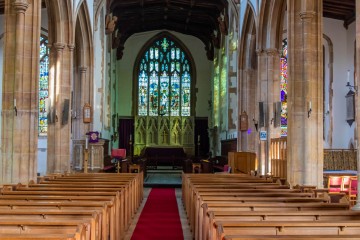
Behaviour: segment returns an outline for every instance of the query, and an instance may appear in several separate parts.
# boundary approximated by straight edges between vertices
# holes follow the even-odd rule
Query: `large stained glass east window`
[[[154,41],[150,47],[145,51],[140,61],[138,76],[138,115],[143,116],[190,116],[191,112],[191,64],[186,53],[171,38],[162,36],[162,37]]]
[[[287,136],[287,118],[288,114],[287,105],[287,82],[288,78],[287,71],[287,56],[288,52],[287,43],[287,39],[282,40],[282,49],[280,61],[280,74],[281,80],[280,78],[281,102],[281,136]]]
[[[44,37],[40,36],[40,66],[39,89],[39,110],[38,130],[40,136],[46,136],[47,134],[47,126],[48,128],[47,119],[47,113],[46,109],[47,107],[46,105],[48,97],[48,90],[49,62],[49,58],[48,39]]]

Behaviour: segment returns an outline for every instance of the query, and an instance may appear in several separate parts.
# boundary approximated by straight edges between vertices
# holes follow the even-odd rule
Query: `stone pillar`
[[[354,80],[354,84],[355,86],[359,86],[360,84],[359,77],[358,77],[360,73],[360,2],[356,0],[356,54],[356,63],[355,68],[356,76]],[[356,131],[357,139],[359,139],[360,135],[360,106],[359,99],[359,95],[358,91],[356,95],[355,93],[355,110],[356,114],[355,115],[356,119],[355,124],[356,122]],[[357,169],[358,187],[360,183],[360,157],[359,144],[357,140],[357,146],[355,146],[355,149],[357,149]],[[357,204],[351,209],[356,210],[360,210],[360,194],[358,194],[357,197]]]
[[[72,58],[72,48],[65,48],[65,43],[54,43],[50,55],[50,65],[54,67],[50,74],[49,95],[50,107],[51,105],[50,116],[52,112],[53,121],[48,123],[48,138],[47,173],[61,173],[70,170],[70,113],[71,80],[72,68],[69,64]]]
[[[280,136],[280,130],[274,128],[273,120],[274,116],[273,111],[273,103],[279,101],[280,97],[279,60],[280,59],[278,49],[267,49],[263,50],[257,50],[258,60],[258,78],[259,82],[257,92],[257,94],[259,101],[264,102],[266,116],[265,127],[260,130],[265,130],[267,133],[267,141],[259,141],[259,133],[256,137],[256,142],[259,142],[258,152],[259,168],[260,173],[263,174],[270,172],[270,144],[271,138],[278,137]]]
[[[38,98],[37,94],[39,74],[38,66],[39,64],[40,10],[41,4],[39,1],[23,0],[16,0],[11,3],[8,0],[5,5],[5,24],[4,65],[3,90],[2,124],[1,159],[2,159],[0,184],[13,183],[21,182],[26,184],[29,180],[36,179],[37,167],[38,111],[37,104]]]
[[[288,161],[287,174],[290,184],[313,185],[319,187],[323,186],[323,101],[323,75],[322,71],[323,67],[322,50],[322,1],[304,0],[292,1],[294,0],[287,0],[288,20],[288,82],[288,132],[287,157]]]

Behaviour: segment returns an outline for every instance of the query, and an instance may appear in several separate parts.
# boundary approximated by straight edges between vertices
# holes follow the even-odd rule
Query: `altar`
[[[157,169],[157,166],[171,166],[174,168],[180,167],[183,165],[183,161],[187,158],[185,151],[182,147],[172,146],[157,146],[155,147],[148,147],[144,148],[142,155],[143,158],[146,158],[147,166],[148,167]]]

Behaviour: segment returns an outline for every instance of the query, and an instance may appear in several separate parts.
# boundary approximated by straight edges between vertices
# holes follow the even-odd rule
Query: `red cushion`
[[[125,158],[126,156],[126,149],[112,149],[111,152],[111,157],[114,158]]]

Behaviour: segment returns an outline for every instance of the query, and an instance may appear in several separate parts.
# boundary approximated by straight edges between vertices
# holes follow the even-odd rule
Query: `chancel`
[[[360,132],[360,103],[358,97],[360,62],[360,1],[350,0],[242,0],[0,0],[0,161],[0,239],[86,239],[98,240],[147,239],[273,239],[277,238],[290,239],[360,239],[360,199],[358,194],[360,158],[358,148]]]

